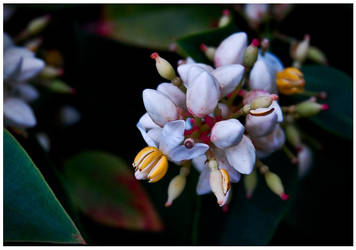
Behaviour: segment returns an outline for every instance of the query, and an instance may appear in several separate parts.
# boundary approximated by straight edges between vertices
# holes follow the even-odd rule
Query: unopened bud
[[[257,174],[255,169],[250,175],[245,175],[244,178],[244,186],[246,190],[246,195],[247,199],[249,199],[251,198],[254,191],[257,185]]]
[[[60,80],[56,79],[57,80],[54,80],[47,85],[46,86],[52,91],[57,93],[66,94],[75,94],[75,89],[74,89],[68,85],[64,82]]]
[[[304,145],[302,145],[298,153],[298,173],[300,177],[303,177],[309,173],[311,166],[312,168],[313,159],[313,155],[311,150],[308,146]]]
[[[272,104],[273,100],[271,96],[261,96],[256,98],[251,102],[250,106],[251,110],[255,110],[261,108],[267,108]]]
[[[168,61],[163,58],[160,57],[157,52],[151,54],[151,58],[155,60],[156,62],[156,66],[157,70],[161,77],[171,81],[172,80],[176,77],[176,74],[172,66]]]
[[[36,52],[42,43],[43,39],[41,38],[37,38],[33,39],[27,42],[25,45],[26,48],[34,52]]]
[[[61,76],[63,73],[63,69],[59,68],[56,68],[51,66],[47,66],[41,71],[40,76],[42,78],[44,78],[49,79],[54,78],[58,76]]]
[[[279,93],[280,92],[285,95],[290,95],[303,92],[304,90],[305,82],[303,74],[300,70],[294,67],[290,67],[286,68],[282,71],[278,72],[276,76],[276,82]]]
[[[230,191],[230,179],[228,174],[226,170],[224,169],[212,169],[210,173],[210,178],[209,180],[211,189],[216,197],[219,205],[222,206],[227,202],[228,194],[229,189]],[[211,160],[209,163],[210,168],[210,164]]]
[[[292,124],[288,124],[285,129],[287,139],[290,144],[297,148],[299,148],[301,144],[301,139],[300,134],[297,128]]]
[[[309,35],[305,35],[304,40],[299,43],[294,47],[295,51],[292,51],[292,56],[294,60],[300,64],[303,63],[307,56],[308,51],[309,47],[310,37]]]
[[[230,22],[231,18],[231,14],[229,10],[228,9],[224,9],[223,12],[223,14],[219,21],[218,26],[218,27],[222,27],[227,25]]]
[[[248,68],[252,68],[252,67],[256,61],[258,57],[258,50],[259,42],[257,39],[253,39],[252,43],[246,49],[244,53],[243,60],[243,65]]]
[[[50,16],[48,15],[40,17],[39,17],[32,20],[28,25],[26,29],[26,33],[29,35],[33,35],[38,33],[40,32],[46,27],[50,20]]]
[[[206,44],[201,44],[200,48],[204,53],[207,58],[211,61],[214,62],[215,52],[216,52],[216,48],[208,46],[204,45]]]
[[[328,109],[328,105],[326,104],[320,104],[315,102],[309,101],[305,101],[296,105],[296,113],[303,117],[309,117],[313,116],[317,114],[322,110],[326,110]]]
[[[166,207],[169,207],[176,198],[180,196],[180,195],[184,189],[186,182],[186,177],[183,175],[178,175],[174,177],[169,184],[168,189],[168,198],[166,203],[165,204]]]
[[[316,47],[312,46],[310,46],[307,52],[307,58],[308,58],[313,61],[322,64],[327,65],[327,59],[325,55],[321,50]]]
[[[275,173],[268,171],[270,172],[265,173],[265,175],[264,175],[266,183],[270,190],[276,194],[281,197],[282,200],[288,200],[289,196],[288,195],[284,193],[284,188],[281,180],[278,175],[275,174]]]

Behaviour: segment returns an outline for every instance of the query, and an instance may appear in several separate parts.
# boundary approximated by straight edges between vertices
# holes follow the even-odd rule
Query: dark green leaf
[[[179,48],[179,52],[186,57],[190,56],[195,60],[199,62],[203,62],[207,63],[209,62],[204,54],[200,49],[200,45],[203,43],[209,46],[218,46],[220,42],[221,42],[227,37],[233,33],[238,31],[238,30],[233,21],[230,21],[229,24],[220,28],[213,29],[208,31],[204,31],[199,33],[185,36],[177,39],[177,44]]]
[[[145,230],[158,231],[162,230],[162,224],[150,201],[147,197],[145,192],[133,175],[133,173],[125,162],[119,158],[108,153],[96,151],[88,151],[79,154],[67,160],[64,166],[64,179],[75,207],[94,220],[105,225],[133,230]]]
[[[317,65],[319,66],[304,66],[302,69],[306,82],[306,89],[312,91],[327,91],[328,98],[324,101],[329,105],[329,110],[320,113],[316,116],[311,118],[312,121],[323,128],[345,138],[352,139],[353,127],[353,86],[352,79],[343,72],[331,67],[323,66]]]
[[[105,23],[101,30],[103,35],[119,40],[119,41],[147,48],[168,50],[169,44],[178,37],[198,32],[209,29],[213,23],[218,21],[221,15],[223,6],[207,5],[118,5],[104,5],[104,19]]]
[[[257,187],[250,200],[246,199],[246,195],[245,191],[242,187],[235,191],[232,198],[231,208],[227,217],[226,224],[223,230],[221,240],[223,245],[266,245],[272,237],[275,230],[289,207],[290,200],[284,201],[269,190],[262,175],[259,175]],[[272,172],[276,173],[282,180],[286,193],[290,195],[290,199],[294,197],[297,181],[297,167],[291,164],[282,151],[272,154],[269,158],[264,161],[270,168]]]
[[[8,131],[4,130],[3,137],[4,135],[4,241],[38,242],[42,242],[65,243],[72,244],[85,242],[74,224],[57,199],[37,168],[25,151],[12,135]]]

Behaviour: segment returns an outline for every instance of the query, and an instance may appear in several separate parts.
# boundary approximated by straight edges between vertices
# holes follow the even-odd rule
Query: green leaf
[[[85,243],[81,235],[69,216],[59,202],[35,165],[25,151],[12,135],[5,129],[3,134],[4,138],[4,240],[7,242],[13,241],[30,242],[47,242],[74,244]]]
[[[217,47],[224,39],[233,33],[239,31],[232,19],[227,25],[223,27],[201,32],[196,34],[189,35],[179,38],[176,42],[179,48],[179,53],[186,57],[190,56],[191,57],[198,62],[202,62],[209,63],[208,59],[200,49],[200,45],[203,43],[209,46],[213,46]]]
[[[133,172],[127,164],[119,158],[111,154],[97,151],[87,151],[79,154],[66,161],[64,165],[64,177],[65,183],[75,207],[97,222],[109,226],[123,228],[133,230],[143,230],[158,231],[162,230],[162,224],[155,210],[138,181],[133,176]]]
[[[246,193],[241,184],[238,190],[234,189],[230,210],[227,216],[226,223],[221,236],[221,243],[225,245],[266,245],[271,239],[275,230],[290,206],[291,200],[284,201],[269,190],[262,175],[258,174],[259,175],[257,187],[250,200],[246,199]],[[262,162],[269,166],[270,170],[278,175],[281,179],[287,194],[292,198],[295,194],[297,183],[297,167],[291,163],[282,151],[278,151]]]
[[[312,91],[327,91],[328,98],[324,102],[329,105],[329,110],[321,112],[317,115],[311,118],[312,121],[321,127],[340,136],[348,139],[352,139],[353,129],[353,86],[352,79],[347,75],[341,71],[331,67],[316,65],[318,66],[304,66],[302,69],[306,82],[306,89]]]
[[[198,32],[209,29],[213,23],[218,21],[222,14],[222,10],[223,6],[213,5],[163,5],[104,5],[104,22],[110,26],[102,26],[101,33],[106,36],[116,39],[120,41],[138,46],[156,49],[168,50],[169,45],[176,38],[181,36]]]

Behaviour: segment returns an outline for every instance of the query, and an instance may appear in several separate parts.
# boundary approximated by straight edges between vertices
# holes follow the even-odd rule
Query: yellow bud
[[[169,207],[176,198],[180,196],[180,195],[184,189],[186,182],[186,177],[183,175],[178,175],[174,177],[169,184],[168,189],[168,198],[166,203],[165,204],[166,207]]]
[[[244,186],[246,190],[246,195],[249,200],[251,198],[254,191],[257,185],[257,174],[255,169],[250,175],[245,175],[244,178]]]
[[[136,156],[134,160],[133,167],[135,167],[135,175],[136,179],[147,179],[151,182],[156,182],[163,178],[166,173],[168,169],[168,162],[167,158],[161,151],[154,147],[146,147],[139,152]]]
[[[289,196],[288,195],[284,193],[284,188],[280,178],[279,177],[279,176],[272,172],[269,171],[264,174],[264,175],[266,183],[270,190],[276,194],[281,197],[282,200],[288,200]]]
[[[176,74],[171,64],[166,60],[165,59],[160,57],[157,52],[151,54],[151,58],[155,60],[156,62],[156,66],[157,70],[161,77],[171,81],[176,77]]]
[[[276,82],[278,90],[283,94],[288,95],[290,95],[303,92],[304,90],[305,82],[304,77],[302,73],[299,69],[293,67],[289,67],[287,68],[286,68],[282,71],[278,72],[276,76]]]

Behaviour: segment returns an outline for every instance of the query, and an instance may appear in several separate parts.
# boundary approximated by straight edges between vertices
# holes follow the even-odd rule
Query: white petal
[[[245,126],[248,133],[253,137],[258,137],[267,135],[271,133],[274,129],[278,121],[277,113],[274,111],[270,113],[265,115],[258,116],[250,114],[246,115],[246,121]],[[258,111],[262,110],[261,111],[265,110],[267,111],[272,108],[262,108],[255,110]]]
[[[139,130],[140,131],[143,138],[147,144],[147,145],[152,146],[157,148],[159,144],[159,140],[160,139],[156,140],[149,135],[148,134],[149,131],[152,130],[161,130],[161,128],[159,127],[151,129],[147,129],[143,127],[142,123],[138,122],[137,125],[136,125]]]
[[[203,154],[199,156],[192,159],[193,164],[196,169],[200,172],[206,167],[206,162],[207,158],[205,154]]]
[[[178,111],[176,106],[167,96],[160,92],[156,90],[150,89],[145,89],[143,92],[143,102],[148,114],[155,123],[161,126],[164,126],[167,122],[177,120],[178,118]]]
[[[34,57],[25,57],[23,60],[23,61],[20,74],[16,77],[16,81],[21,82],[27,81],[28,80],[32,78],[38,74],[44,69],[45,65],[44,61],[40,59],[38,59]]]
[[[166,155],[169,156],[171,151],[183,142],[184,138],[185,122],[184,120],[178,120],[166,123],[162,130],[160,141],[159,149]],[[177,160],[175,161],[179,161],[181,160]]]
[[[30,102],[38,98],[39,97],[39,93],[36,88],[29,84],[23,83],[25,84],[18,84],[15,88],[16,93],[20,96],[19,97],[27,102]]]
[[[173,161],[178,161],[194,159],[194,158],[199,156],[205,153],[209,148],[210,147],[206,144],[202,143],[195,143],[193,147],[191,148],[187,148],[183,145],[177,147],[172,150],[169,154],[170,159]]]
[[[14,44],[11,38],[8,34],[4,33],[2,34],[4,34],[3,39],[4,39],[3,42],[3,47],[4,51],[7,50],[13,46]]]
[[[150,129],[154,128],[158,128],[161,126],[159,126],[155,123],[154,123],[148,113],[146,113],[140,118],[138,123],[142,125],[141,126],[147,130]]]
[[[280,107],[280,106],[277,101],[273,101],[270,107],[273,107],[274,109],[274,111],[277,115],[277,120],[279,123],[283,122],[283,113]]]
[[[81,115],[77,109],[71,106],[64,106],[60,111],[60,119],[63,125],[67,126],[71,126],[78,122],[81,119]]]
[[[6,53],[5,51],[3,60],[4,59],[3,63],[4,63],[3,67],[4,75],[4,80],[10,79],[11,78],[20,73],[22,67],[23,59],[22,57],[19,57],[15,55],[12,54],[14,53]]]
[[[273,77],[275,78],[276,73],[283,70],[284,68],[284,67],[282,63],[279,58],[272,53],[268,52],[267,51],[263,57],[261,53],[259,53],[259,58],[263,58],[268,67]]]
[[[197,185],[196,191],[198,195],[203,195],[211,192],[210,183],[209,184],[210,172],[210,168],[206,167],[207,168],[204,168],[199,177],[199,179]]]
[[[223,97],[235,90],[236,86],[237,87],[241,80],[244,73],[244,68],[242,65],[238,64],[229,64],[231,65],[226,65],[218,68],[214,70],[211,74],[217,79],[221,89],[221,97]]]
[[[157,90],[163,93],[169,97],[175,104],[183,109],[186,109],[186,98],[185,93],[184,93],[176,86],[170,83],[162,83],[158,85]]]
[[[244,52],[247,46],[247,34],[243,32],[239,32],[231,35],[221,42],[221,43],[216,50],[215,57],[215,67],[219,67],[230,64],[242,64]]]
[[[186,60],[186,64],[196,63],[194,59],[190,57],[187,57]]]
[[[198,74],[194,71],[202,70],[210,72],[212,72],[214,69],[209,65],[201,63],[188,63],[178,66],[177,70],[182,80],[185,84],[188,84],[189,80],[188,79],[192,80],[194,79],[194,75],[196,75]],[[196,69],[189,73],[189,72],[191,68],[196,68]]]
[[[215,124],[212,129],[210,138],[211,142],[215,144],[218,148],[222,149],[233,146],[237,144],[241,141],[244,131],[244,127],[240,122],[239,120],[235,119],[230,119],[226,120],[220,121],[216,123]]]
[[[274,82],[274,78],[269,69],[268,70],[268,66],[263,59],[258,59],[260,60],[257,60],[252,69],[250,74],[249,87],[253,90],[257,89],[260,90],[264,90],[270,93],[276,93],[276,83]]]
[[[285,135],[283,130],[278,124],[273,131],[273,132],[267,135],[268,136],[256,137],[257,138],[251,137],[251,139],[255,147],[258,152],[258,156],[259,158],[263,158],[267,156],[273,152],[279,149],[284,145],[285,141]]]
[[[32,127],[36,125],[36,119],[31,107],[26,103],[22,100],[18,98],[7,98],[4,102],[4,107],[3,105],[5,119],[7,123],[11,126],[19,127],[22,128]]]
[[[230,181],[233,183],[235,183],[239,182],[241,177],[240,173],[233,168],[228,162],[225,156],[225,152],[224,151],[219,149],[215,149],[214,151],[216,159],[218,162],[218,167],[226,170],[228,173],[230,177]]]
[[[218,102],[220,95],[220,91],[219,86],[215,78],[207,72],[203,72],[190,84],[187,90],[187,107],[190,113],[191,113],[195,116],[199,117],[203,117],[213,112]]]
[[[256,156],[255,149],[251,141],[248,137],[244,135],[241,141],[238,145],[225,149],[225,151],[226,157],[229,163],[234,169],[243,174],[250,174],[253,170],[255,164]]]

